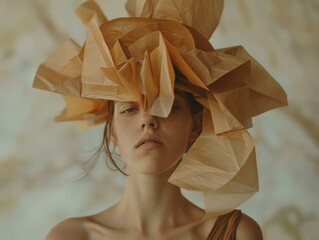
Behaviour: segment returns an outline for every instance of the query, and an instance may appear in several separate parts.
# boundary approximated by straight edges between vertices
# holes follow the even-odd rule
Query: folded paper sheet
[[[258,179],[253,141],[246,129],[252,126],[252,117],[271,109],[286,105],[288,100],[283,89],[240,45],[221,49],[214,49],[208,40],[218,23],[222,12],[223,0],[206,1],[202,0],[183,1],[179,0],[168,1],[148,0],[128,0],[126,7],[132,17],[115,19],[108,21],[96,3],[92,0],[86,2],[79,7],[76,14],[87,28],[87,35],[84,45],[80,46],[72,40],[68,40],[48,59],[38,68],[33,87],[64,94],[67,108],[57,117],[57,121],[82,120],[95,124],[107,120],[106,109],[108,100],[125,101],[137,101],[144,110],[155,116],[167,117],[170,112],[174,98],[174,87],[192,93],[197,101],[204,106],[203,130],[197,141],[192,146],[170,178],[170,182],[184,188],[204,192],[205,204],[207,212],[220,213],[227,212],[238,206],[258,190]],[[186,80],[175,83],[174,67],[178,69]]]

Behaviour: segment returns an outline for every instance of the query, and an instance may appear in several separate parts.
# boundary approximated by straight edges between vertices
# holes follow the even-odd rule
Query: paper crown
[[[171,109],[174,98],[174,88],[178,88],[193,94],[196,100],[204,106],[203,131],[197,140],[189,150],[169,180],[173,184],[191,190],[204,191],[205,211],[217,213],[224,213],[240,205],[258,190],[258,179],[254,143],[246,129],[252,126],[252,117],[268,110],[287,105],[287,98],[283,89],[257,61],[250,56],[242,46],[236,46],[215,50],[208,40],[218,24],[223,8],[223,0],[208,1],[202,0],[183,1],[179,0],[146,0],[142,1],[128,0],[126,7],[131,17],[119,18],[108,21],[99,7],[94,1],[87,1],[77,9],[76,14],[87,28],[87,35],[84,45],[80,46],[72,40],[68,40],[49,58],[39,67],[34,82],[34,87],[63,94],[66,102],[66,109],[55,119],[59,121],[76,120],[89,121],[94,124],[107,120],[106,109],[108,100],[123,101],[137,101],[144,110],[155,116],[167,117]],[[185,81],[175,83],[174,66],[186,77]]]

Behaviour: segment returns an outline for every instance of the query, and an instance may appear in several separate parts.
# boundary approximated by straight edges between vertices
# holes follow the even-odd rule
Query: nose
[[[142,113],[141,122],[140,126],[143,131],[146,128],[157,129],[159,126],[158,117],[151,115],[147,113]]]

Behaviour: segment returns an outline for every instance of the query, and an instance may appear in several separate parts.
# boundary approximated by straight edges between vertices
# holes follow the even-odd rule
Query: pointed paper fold
[[[288,105],[287,96],[284,90],[268,72],[241,46],[228,47],[230,48],[219,49],[218,51],[223,52],[232,56],[238,57],[250,60],[251,64],[250,78],[248,84],[250,91],[250,102],[251,106],[252,116],[255,116],[269,110],[280,107]]]
[[[91,0],[89,0],[80,5],[75,12],[75,15],[78,16],[78,17],[82,23],[86,25],[94,18],[95,18],[99,25],[102,23],[107,21],[107,19],[103,12],[99,6],[95,1]]]
[[[258,177],[256,161],[256,154],[254,149],[247,159],[245,163],[234,177],[228,182],[224,185],[218,189],[213,191],[204,191],[204,204],[206,211],[218,215],[223,214],[232,210],[236,208],[252,196],[259,190],[258,185]]]
[[[106,116],[105,112],[106,108],[106,102],[101,100],[81,98],[82,97],[77,97],[66,95],[64,95],[64,99],[66,103],[67,107],[56,118],[57,121],[63,121],[70,120],[68,121],[86,119],[90,121],[90,123],[97,123],[95,124],[102,122],[106,120]]]
[[[217,26],[219,22],[222,13],[224,2],[223,0],[194,0],[191,1],[179,0],[128,0],[126,4],[126,8],[130,16],[137,17],[155,18],[162,19],[171,20],[185,24],[191,26],[201,32],[208,40]]]
[[[184,157],[183,160],[176,169],[174,174],[170,177],[169,181],[172,183],[187,189],[194,189],[202,191],[206,191],[217,190],[229,182],[240,170],[244,166],[254,147],[254,142],[248,133],[245,129],[234,131],[219,135],[214,134],[213,125],[211,119],[211,114],[205,110],[203,132]]]
[[[69,94],[75,96],[80,96],[81,90],[81,76],[82,62],[79,56],[81,49],[73,40],[67,40],[57,51],[42,64],[40,66],[36,74],[34,82],[33,87],[64,94]]]

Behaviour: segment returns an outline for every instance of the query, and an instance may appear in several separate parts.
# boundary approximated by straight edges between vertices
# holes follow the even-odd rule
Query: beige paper
[[[126,4],[126,8],[130,16],[138,17],[155,18],[161,19],[172,20],[189,25],[201,32],[208,40],[217,26],[219,22],[222,13],[224,2],[223,0],[194,0],[190,1],[180,0],[128,0]]]
[[[170,182],[187,189],[205,191],[216,190],[220,188],[230,181],[240,170],[245,164],[247,160],[254,148],[254,142],[246,130],[244,129],[228,132],[217,136],[214,132],[210,111],[205,110],[204,115],[204,121],[203,132],[184,157],[183,160],[176,169],[174,173],[169,180]]]

